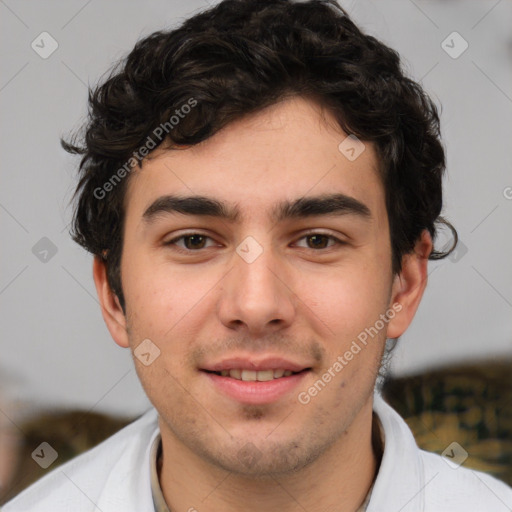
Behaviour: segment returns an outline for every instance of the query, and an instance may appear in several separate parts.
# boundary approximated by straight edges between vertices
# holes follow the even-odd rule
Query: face
[[[386,337],[397,337],[400,329],[400,282],[392,277],[390,239],[383,187],[378,174],[376,153],[369,142],[355,160],[337,149],[346,136],[329,114],[313,102],[294,97],[230,125],[203,143],[179,150],[157,150],[129,177],[121,273],[127,313],[106,321],[116,342],[146,356],[133,358],[145,392],[159,412],[162,435],[200,459],[233,472],[246,475],[281,474],[304,467],[341,440],[362,414],[371,411],[371,398]]]

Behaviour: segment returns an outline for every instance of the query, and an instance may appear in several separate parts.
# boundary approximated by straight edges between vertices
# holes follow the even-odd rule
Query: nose
[[[265,249],[254,261],[246,259],[238,254],[234,254],[234,268],[227,274],[223,284],[221,296],[217,304],[217,312],[221,322],[228,328],[250,336],[258,337],[274,333],[292,325],[296,314],[296,298],[293,292],[293,286],[283,263],[269,251]]]

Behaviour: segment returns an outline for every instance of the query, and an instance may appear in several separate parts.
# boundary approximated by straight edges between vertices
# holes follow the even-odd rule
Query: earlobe
[[[403,334],[409,326],[418,308],[427,283],[428,267],[428,258],[432,250],[432,240],[428,230],[422,232],[421,238],[417,241],[413,252],[404,255],[402,259],[402,269],[400,273],[394,277],[392,288],[390,307],[396,304],[395,309],[399,309],[399,313],[392,319],[388,322],[387,338],[397,338]]]
[[[100,258],[95,255],[93,263],[93,275],[98,297],[101,307],[102,315],[109,331],[115,342],[120,346],[125,348],[129,347],[129,341],[126,326],[126,318],[119,302],[118,298],[112,291],[108,282],[105,262]]]

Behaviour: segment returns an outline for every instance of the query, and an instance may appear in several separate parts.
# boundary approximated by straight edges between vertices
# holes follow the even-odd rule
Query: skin
[[[390,238],[383,186],[377,173],[378,159],[371,143],[355,161],[349,161],[337,148],[346,136],[329,113],[312,101],[296,96],[232,123],[203,143],[176,151],[157,149],[130,178],[125,202],[126,214],[121,269],[127,316],[108,286],[104,264],[96,257],[93,272],[105,322],[116,344],[133,350],[147,337],[160,349],[160,356],[146,367],[134,356],[137,371],[146,393],[158,411],[163,447],[160,481],[164,496],[171,510],[228,511],[299,511],[354,511],[362,503],[375,476],[378,460],[371,443],[373,390],[386,339],[399,337],[407,329],[419,305],[427,280],[427,259],[433,245],[425,230],[413,253],[404,256],[402,273],[392,275]],[[254,357],[277,354],[312,368],[298,388],[272,404],[244,405],[218,391],[198,368],[236,353]],[[335,193],[350,195],[368,206],[372,215],[368,220],[354,214],[307,217],[275,223],[269,214],[279,201]],[[239,207],[242,216],[237,221],[179,214],[164,214],[148,225],[141,217],[152,201],[165,194],[208,196]],[[298,403],[297,393],[311,387],[364,330],[396,303],[402,310],[307,404]],[[252,236],[264,250],[254,262],[248,264],[235,250],[247,236]],[[205,248],[187,250],[183,238],[174,245],[163,244],[190,230],[209,237]],[[311,231],[331,235],[346,243],[318,249],[304,234]],[[250,450],[254,456],[252,464],[239,454]]]

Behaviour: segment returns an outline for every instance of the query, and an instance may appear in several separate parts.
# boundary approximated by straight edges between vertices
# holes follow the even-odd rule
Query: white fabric
[[[150,450],[154,439],[159,433],[156,409],[151,409],[139,419],[96,447],[52,471],[3,507],[1,512],[150,512],[154,511],[150,482]],[[381,421],[385,438],[384,453],[367,512],[510,512],[512,508],[512,488],[488,475],[462,467],[453,470],[441,456],[420,450],[417,446],[410,430],[402,418],[376,393],[374,401],[374,409]]]

